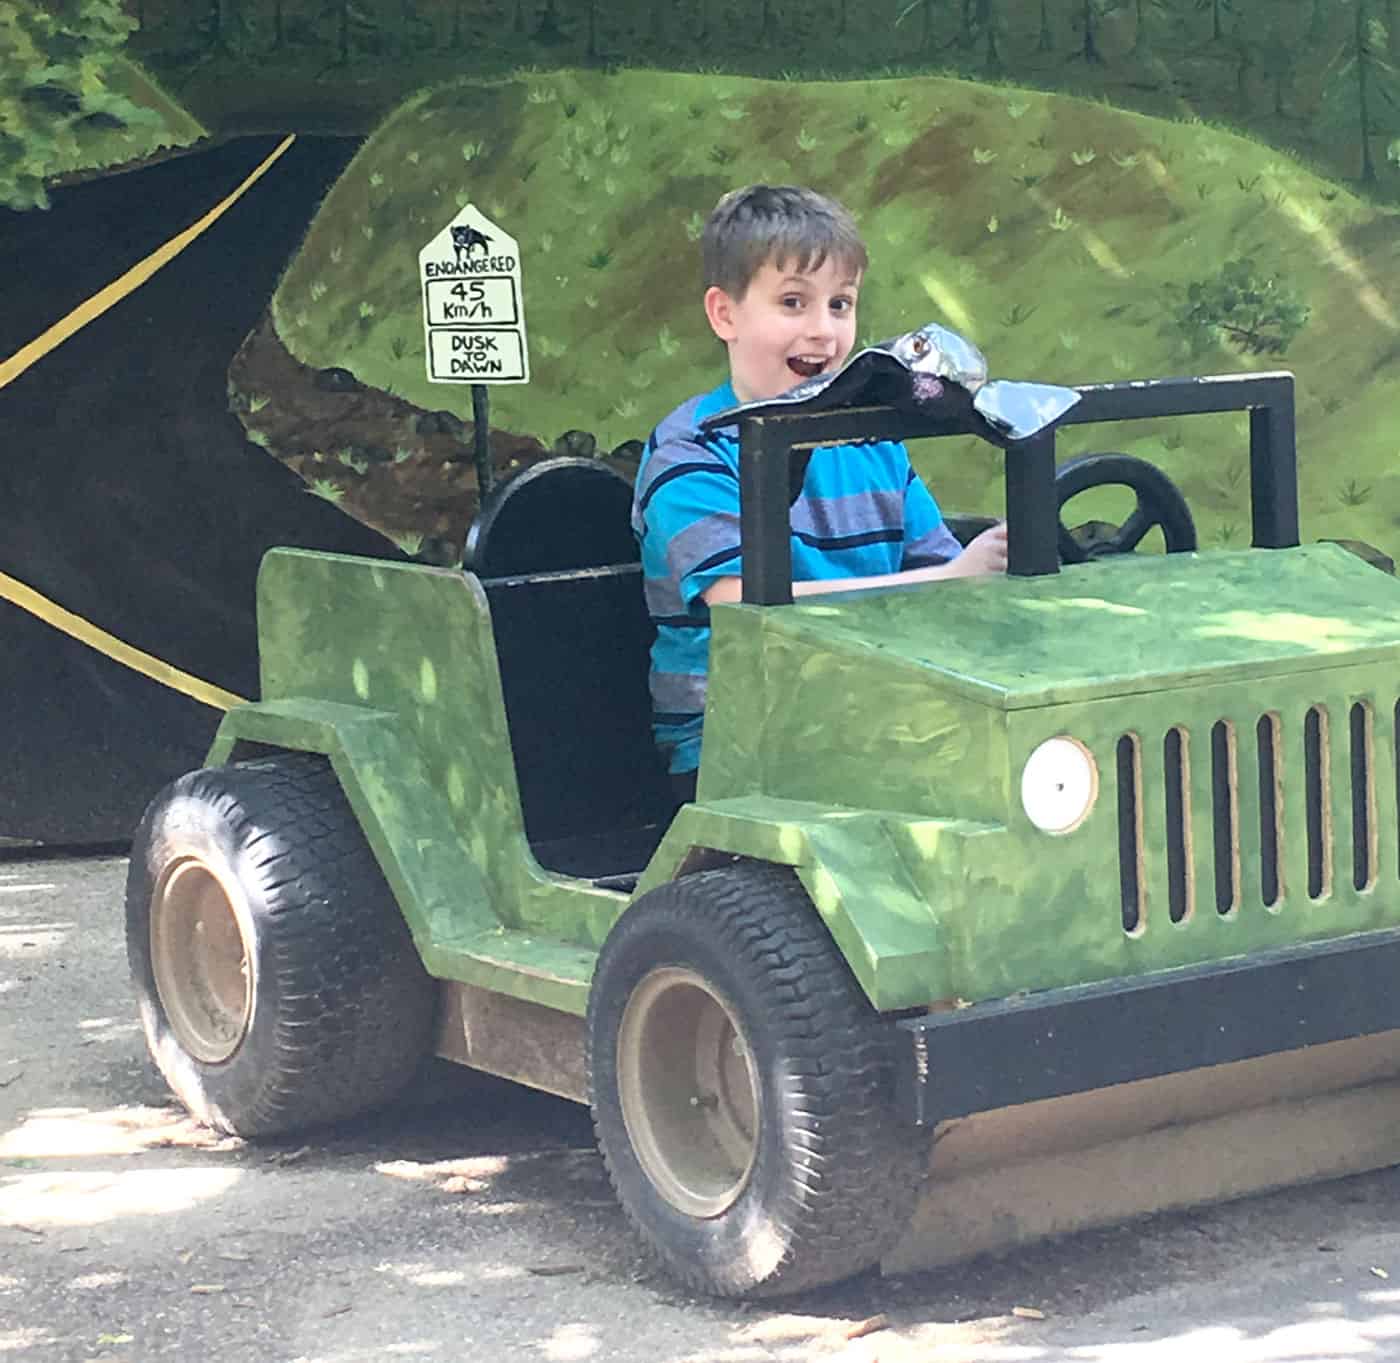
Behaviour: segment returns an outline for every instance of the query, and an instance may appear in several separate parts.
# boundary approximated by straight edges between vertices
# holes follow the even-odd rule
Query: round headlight
[[[1051,833],[1067,832],[1078,826],[1091,810],[1098,793],[1098,775],[1093,756],[1083,744],[1072,738],[1056,737],[1041,743],[1030,755],[1023,770],[1021,785],[1022,804],[1028,817],[1039,830]]]

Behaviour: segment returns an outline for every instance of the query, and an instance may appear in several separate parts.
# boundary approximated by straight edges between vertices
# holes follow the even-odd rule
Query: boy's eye
[[[798,295],[786,295],[780,300],[783,307],[791,309],[801,308],[803,301],[802,297]]]

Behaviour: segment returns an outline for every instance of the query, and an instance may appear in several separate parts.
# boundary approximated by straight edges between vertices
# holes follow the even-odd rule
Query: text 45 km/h
[[[428,280],[426,285],[429,325],[518,325],[520,318],[515,282],[511,277],[478,277],[470,280]]]

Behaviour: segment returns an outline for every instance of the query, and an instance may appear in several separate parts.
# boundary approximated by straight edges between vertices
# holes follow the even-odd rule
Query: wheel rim
[[[730,1005],[697,972],[669,966],[646,974],[630,996],[620,1024],[617,1047],[619,1096],[629,1139],[645,1174],[663,1198],[684,1214],[707,1218],[718,1216],[738,1199],[747,1183],[757,1157],[760,1091],[752,1052]]]
[[[196,1060],[214,1065],[225,1061],[235,1053],[246,1034],[252,1011],[252,961],[232,895],[223,882],[201,862],[188,859],[176,862],[161,878],[153,895],[150,925],[153,973],[161,1005],[180,1046]]]

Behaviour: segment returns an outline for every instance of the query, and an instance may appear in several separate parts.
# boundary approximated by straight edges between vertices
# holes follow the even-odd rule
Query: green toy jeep
[[[262,699],[228,712],[207,761],[157,796],[135,836],[128,893],[128,948],[151,1053],[180,1100],[212,1127],[252,1137],[339,1119],[389,1099],[427,1052],[588,1103],[620,1203],[672,1273],[702,1291],[735,1296],[797,1290],[864,1270],[933,1264],[1090,1223],[1399,1160],[1400,846],[1395,739],[1400,681],[1400,585],[1336,545],[1298,546],[1291,377],[1275,375],[1091,386],[1061,424],[1240,409],[1250,413],[1254,549],[1196,554],[1189,513],[1161,474],[1119,456],[1065,465],[1062,493],[1105,479],[1133,482],[1139,509],[1087,549],[1059,524],[1053,430],[1006,448],[1009,575],[792,601],[786,517],[792,451],[854,439],[948,435],[969,427],[885,407],[749,418],[742,424],[743,605],[717,607],[699,798],[676,810],[651,745],[646,684],[648,632],[623,483],[600,468],[537,469],[500,492],[473,532],[471,572],[278,549],[258,581]],[[569,524],[598,526],[596,540],[541,564],[510,520],[561,487]],[[1176,553],[1127,554],[1157,522]]]

